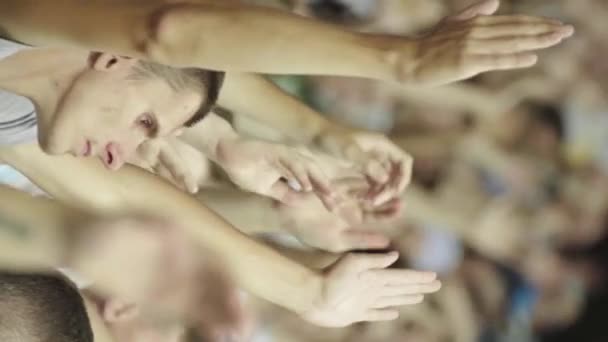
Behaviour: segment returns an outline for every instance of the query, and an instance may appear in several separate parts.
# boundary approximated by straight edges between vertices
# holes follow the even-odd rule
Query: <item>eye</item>
[[[147,114],[142,114],[137,120],[138,125],[146,130],[148,134],[152,134],[155,132],[156,128],[156,121],[152,114],[146,113]]]

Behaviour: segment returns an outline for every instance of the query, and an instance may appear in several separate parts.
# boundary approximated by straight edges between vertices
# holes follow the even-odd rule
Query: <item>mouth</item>
[[[81,152],[81,156],[83,157],[87,157],[91,156],[92,152],[92,146],[90,141],[88,140],[86,140]]]
[[[122,156],[120,147],[115,143],[108,143],[104,150],[102,154],[99,155],[106,167],[111,170],[116,170],[121,167],[123,163],[122,160]]]
[[[113,165],[114,160],[114,156],[112,152],[108,151],[107,150],[106,157],[106,164],[110,166]]]

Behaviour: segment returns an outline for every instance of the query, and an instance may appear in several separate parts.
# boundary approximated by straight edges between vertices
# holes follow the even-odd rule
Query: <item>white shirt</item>
[[[37,130],[35,108],[33,103],[26,98],[11,93],[6,91],[0,90],[0,145],[10,145],[36,141],[37,137]],[[27,47],[4,39],[0,39],[0,61],[5,58],[29,47]]]
[[[37,130],[35,108],[32,102],[26,98],[1,90],[0,91],[0,145],[12,145],[37,141]],[[8,165],[4,165],[0,164],[0,184],[7,185],[35,195],[44,194],[41,190],[30,182],[27,178]],[[0,62],[4,59],[28,47],[9,41],[0,38]]]

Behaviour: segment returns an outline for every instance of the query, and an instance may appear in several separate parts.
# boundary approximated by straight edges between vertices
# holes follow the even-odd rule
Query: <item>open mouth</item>
[[[107,165],[112,165],[114,161],[114,157],[112,153],[113,152],[107,151],[106,158]]]
[[[91,143],[88,139],[85,144],[85,148],[83,156],[88,157],[92,154],[92,148]]]

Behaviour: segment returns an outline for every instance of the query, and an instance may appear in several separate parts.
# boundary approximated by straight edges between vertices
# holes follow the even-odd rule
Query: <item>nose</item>
[[[117,170],[124,165],[125,161],[124,154],[119,143],[111,142],[106,145],[100,156],[104,164],[108,169],[113,171]]]

